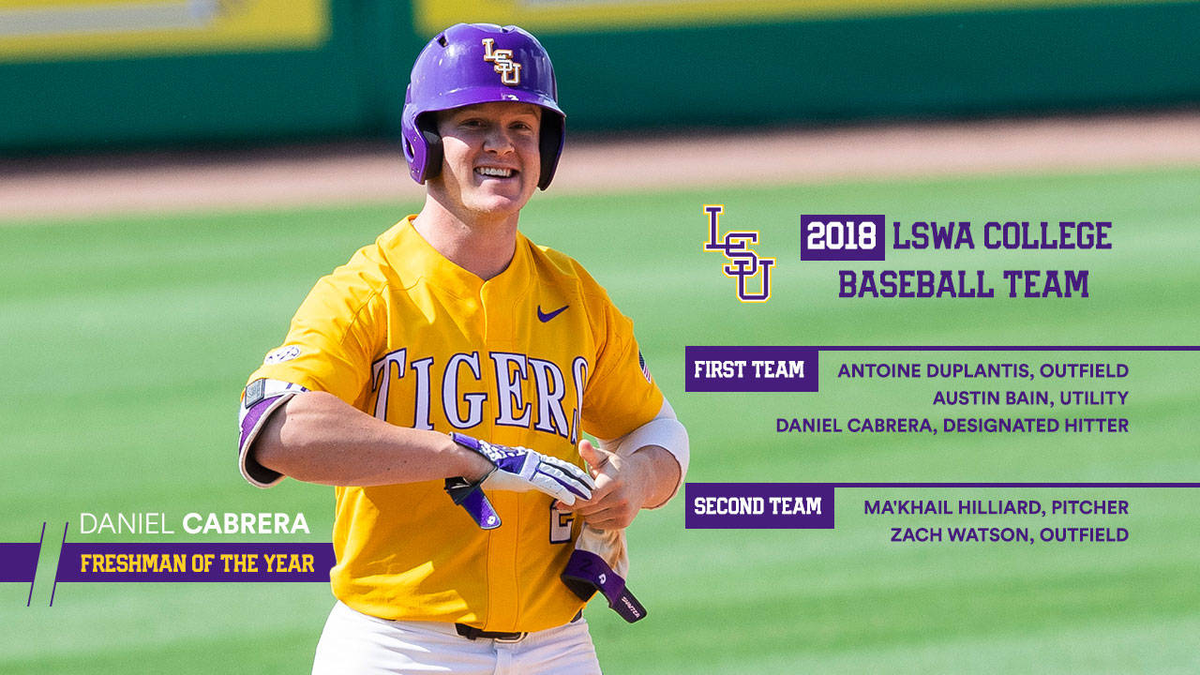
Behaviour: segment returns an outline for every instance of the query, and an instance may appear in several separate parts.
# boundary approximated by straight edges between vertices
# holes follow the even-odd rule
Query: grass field
[[[580,258],[636,323],[647,361],[692,435],[691,482],[886,481],[1155,482],[1199,480],[1200,354],[1175,352],[1102,355],[826,354],[820,394],[684,394],[683,346],[695,344],[890,345],[1200,345],[1200,170],[1163,169],[1101,174],[911,181],[609,196],[537,196],[522,218],[528,236]],[[0,585],[0,673],[305,673],[332,597],[324,584],[63,584],[48,607],[63,524],[84,512],[303,511],[313,531],[309,541],[329,541],[333,491],[292,481],[266,492],[245,485],[235,468],[235,402],[247,374],[282,337],[291,314],[313,282],[417,204],[282,211],[215,213],[8,224],[0,228],[0,343],[3,347],[0,541],[31,541],[49,523],[31,608],[25,608],[28,585]],[[630,532],[634,556],[630,585],[652,613],[640,625],[628,626],[597,602],[587,612],[603,663],[609,673],[1200,673],[1200,490],[854,490],[839,490],[835,530],[684,530],[681,499],[661,511],[643,513]],[[1082,268],[1091,271],[1089,299],[887,300],[837,299],[836,263],[799,263],[800,213],[885,213],[889,220],[1112,220],[1112,251],[1047,254],[986,251],[890,252],[887,268],[975,269]],[[1128,389],[1128,405],[1102,414],[1130,418],[1131,434],[1085,436],[776,434],[776,417],[896,415],[949,416],[929,403],[935,390],[975,387],[964,382],[838,381],[835,368],[845,361],[1120,361],[1132,369],[1126,381],[1054,383],[1044,388]],[[1121,545],[889,544],[890,527],[935,524],[927,518],[863,516],[862,500],[892,498],[1082,498],[1129,499],[1130,515],[1121,519],[1050,517],[1034,526],[1126,526],[1131,538]],[[715,253],[702,253],[705,203],[724,203],[723,228],[761,231],[760,255],[778,256],[773,298],[764,305],[740,305]],[[980,517],[936,524],[1023,525],[1013,518]],[[952,415],[1028,414],[968,408]]]

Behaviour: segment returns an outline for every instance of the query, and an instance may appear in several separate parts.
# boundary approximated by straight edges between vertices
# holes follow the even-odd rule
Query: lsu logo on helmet
[[[494,38],[483,38],[482,43],[485,49],[483,60],[494,64],[494,70],[501,75],[501,82],[510,86],[520,85],[520,76],[521,64],[517,63],[512,60],[513,51],[506,49],[494,50]]]

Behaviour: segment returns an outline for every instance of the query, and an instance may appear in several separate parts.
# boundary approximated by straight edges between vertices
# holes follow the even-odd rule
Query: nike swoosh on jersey
[[[544,323],[548,322],[567,309],[570,305],[568,304],[548,313],[542,311],[540,304],[537,308],[537,314],[540,321]]]

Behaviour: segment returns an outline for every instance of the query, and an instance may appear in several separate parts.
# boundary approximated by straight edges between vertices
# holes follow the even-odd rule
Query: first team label
[[[685,392],[818,392],[819,376],[818,349],[810,347],[780,346],[685,346]]]

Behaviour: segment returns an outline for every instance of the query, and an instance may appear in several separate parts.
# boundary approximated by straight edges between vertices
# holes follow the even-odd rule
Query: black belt
[[[460,623],[455,623],[455,629],[459,635],[473,641],[480,638],[497,640],[503,642],[517,642],[522,640],[529,634],[525,632],[513,632],[485,631],[479,628]],[[572,619],[570,623],[573,623],[582,618],[582,611],[579,611]]]
[[[472,641],[481,638],[498,640],[504,642],[516,642],[521,640],[528,634],[524,632],[509,632],[487,631],[461,623],[456,623],[455,627],[458,634]]]

